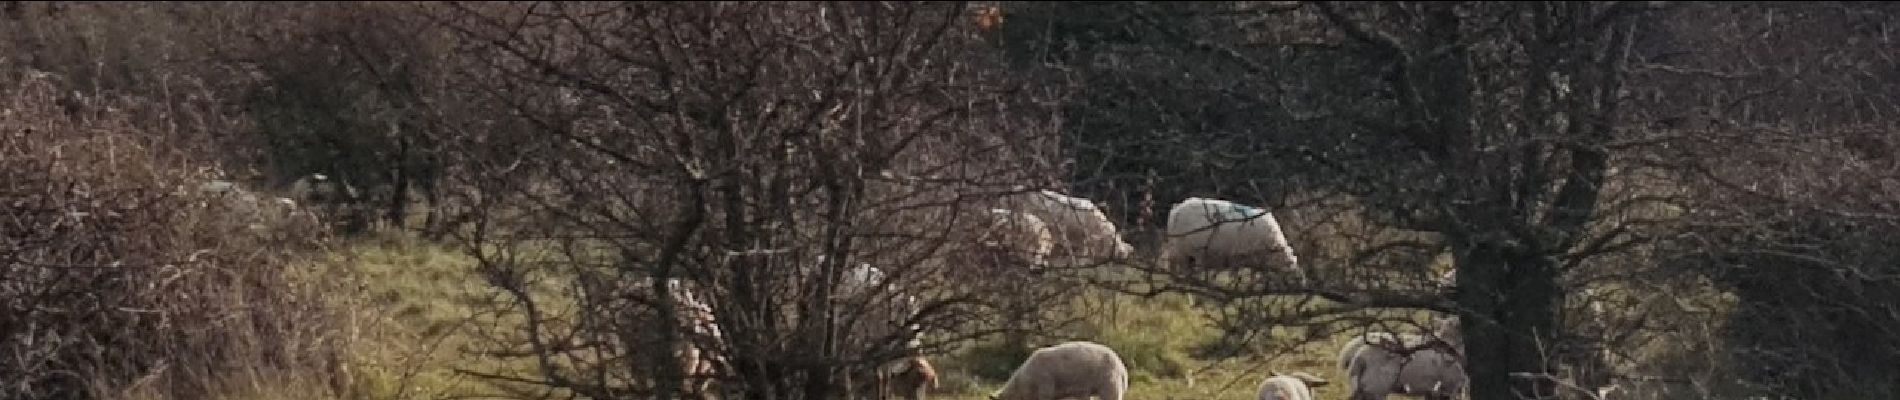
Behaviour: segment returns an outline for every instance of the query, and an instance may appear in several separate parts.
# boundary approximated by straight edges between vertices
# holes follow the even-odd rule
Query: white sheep
[[[926,262],[925,270],[937,272],[935,278],[956,282],[987,282],[1006,273],[1038,270],[1048,265],[1058,247],[1058,238],[1045,220],[1032,213],[1007,209],[995,208],[973,218],[960,218],[951,239],[936,256]]]
[[[1464,348],[1454,318],[1435,318],[1437,327],[1432,335],[1403,334],[1395,335],[1384,332],[1369,333],[1353,340],[1343,349],[1339,360],[1341,368],[1345,370],[1351,393],[1350,400],[1368,400],[1383,399],[1393,394],[1421,397],[1434,400],[1455,398],[1463,393],[1469,382],[1462,368]]]
[[[1084,341],[1074,341],[1038,349],[1029,356],[999,391],[989,396],[993,400],[1053,400],[1094,396],[1103,400],[1121,400],[1128,389],[1128,373],[1123,361],[1115,351],[1101,344]]]
[[[1005,208],[1033,215],[1046,224],[1056,240],[1052,249],[1053,263],[1064,266],[1076,266],[1099,261],[1124,259],[1133,255],[1133,246],[1122,239],[1116,227],[1097,204],[1089,199],[1070,196],[1047,190],[1010,195],[1002,199]]]
[[[1173,206],[1168,217],[1163,259],[1171,266],[1196,266],[1193,268],[1225,269],[1258,263],[1266,264],[1270,269],[1297,273],[1303,281],[1304,275],[1298,267],[1298,259],[1280,224],[1272,214],[1264,210],[1223,200],[1191,197]]]
[[[1029,268],[1041,267],[1055,249],[1055,237],[1048,224],[1034,214],[1018,212],[1005,209],[989,209],[991,217],[990,223],[977,237],[978,244],[984,248],[1009,253]]]
[[[1258,388],[1257,400],[1314,400],[1318,398],[1313,392],[1313,388],[1327,385],[1329,381],[1301,372],[1296,372],[1289,374],[1282,374],[1274,372],[1269,372],[1269,378],[1262,381]]]

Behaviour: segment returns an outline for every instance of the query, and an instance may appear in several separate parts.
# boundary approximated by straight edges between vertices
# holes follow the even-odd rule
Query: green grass
[[[446,249],[430,248],[406,237],[391,235],[355,241],[346,255],[356,267],[363,284],[364,325],[373,332],[355,351],[359,389],[368,398],[436,398],[477,383],[448,369],[459,359],[458,346],[467,339],[456,334],[474,310],[468,300],[481,290],[481,283],[472,273],[472,261]]]
[[[1255,399],[1257,385],[1272,371],[1288,372],[1301,371],[1330,380],[1330,384],[1316,389],[1320,399],[1345,399],[1343,373],[1336,368],[1336,353],[1349,339],[1350,333],[1341,333],[1327,339],[1314,341],[1280,354],[1257,354],[1226,359],[1201,359],[1190,356],[1200,347],[1216,341],[1219,335],[1202,314],[1181,298],[1166,296],[1150,299],[1124,295],[1112,295],[1118,314],[1098,313],[1068,335],[1102,343],[1116,349],[1130,368],[1130,399]],[[979,370],[994,370],[997,363],[1004,363],[1009,371],[1021,360],[986,359],[995,353],[980,344],[933,359],[943,379],[942,387],[933,392],[933,398],[957,400],[985,399],[1001,385],[1007,376],[980,377]]]
[[[356,266],[362,287],[359,302],[359,326],[368,332],[353,351],[358,397],[373,399],[430,399],[497,393],[492,383],[455,372],[456,367],[484,371],[523,371],[532,365],[470,355],[468,350],[483,343],[476,335],[477,330],[518,325],[517,318],[493,317],[491,303],[500,299],[475,270],[475,261],[456,249],[429,244],[405,235],[384,233],[352,241],[349,250],[337,255]]]
[[[529,366],[468,355],[463,347],[480,342],[471,336],[478,327],[510,322],[505,319],[471,317],[488,308],[483,302],[493,292],[474,270],[475,261],[455,249],[431,245],[401,234],[383,234],[355,240],[337,257],[356,266],[363,285],[359,301],[365,338],[353,351],[360,399],[429,399],[496,393],[490,383],[454,372],[455,367],[483,370],[518,370]],[[1307,372],[1333,381],[1317,390],[1321,399],[1344,399],[1344,383],[1335,365],[1335,356],[1350,332],[1303,346],[1285,354],[1219,360],[1195,359],[1197,351],[1220,337],[1205,315],[1184,298],[1170,294],[1148,298],[1094,291],[1076,299],[1077,307],[1090,307],[1087,318],[1059,334],[1064,337],[1103,343],[1117,349],[1131,369],[1131,399],[1251,399],[1256,386],[1269,370]],[[941,372],[941,386],[932,392],[933,399],[982,399],[995,390],[1022,360],[991,342],[974,344],[931,359]],[[1036,346],[1052,344],[1052,339],[1030,343]]]

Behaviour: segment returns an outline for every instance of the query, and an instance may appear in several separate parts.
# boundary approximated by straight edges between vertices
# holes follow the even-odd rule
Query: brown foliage
[[[314,298],[316,286],[299,286],[292,278],[299,252],[311,250],[322,238],[312,235],[313,218],[281,207],[269,199],[213,198],[198,186],[221,176],[215,164],[204,160],[205,147],[191,147],[190,134],[224,122],[201,110],[131,97],[76,97],[76,108],[60,108],[61,87],[43,74],[4,85],[0,151],[0,253],[0,342],[9,356],[0,361],[0,381],[7,398],[111,398],[135,392],[174,398],[203,398],[244,379],[336,376],[338,341],[329,312]]]

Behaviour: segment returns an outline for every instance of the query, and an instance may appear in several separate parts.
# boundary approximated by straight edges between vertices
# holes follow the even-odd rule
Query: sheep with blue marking
[[[1298,259],[1277,218],[1265,210],[1225,200],[1191,197],[1174,205],[1169,213],[1162,259],[1170,268],[1183,272],[1216,271],[1251,268],[1260,270],[1290,273],[1303,283],[1306,274],[1299,268]]]

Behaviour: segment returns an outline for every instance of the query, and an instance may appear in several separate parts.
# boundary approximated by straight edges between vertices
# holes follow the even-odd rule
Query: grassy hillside
[[[474,270],[474,261],[462,253],[442,246],[432,245],[406,235],[383,233],[355,240],[347,251],[334,256],[357,266],[362,289],[355,300],[361,327],[368,332],[355,350],[357,397],[372,399],[432,399],[501,393],[494,383],[456,372],[458,368],[482,371],[522,371],[532,365],[506,362],[470,354],[472,350],[479,350],[482,336],[495,333],[513,321],[486,314],[492,302],[501,301]]]
[[[473,261],[453,249],[428,244],[402,234],[383,234],[355,240],[337,259],[357,266],[361,290],[351,302],[360,316],[361,341],[354,351],[357,397],[375,399],[432,399],[498,393],[492,383],[457,373],[456,368],[487,370],[525,368],[464,352],[485,332],[503,322],[477,314],[492,297],[481,277],[473,272]],[[1344,333],[1324,342],[1310,344],[1285,354],[1268,354],[1224,360],[1194,358],[1197,349],[1213,342],[1219,335],[1202,314],[1180,296],[1160,296],[1148,299],[1099,291],[1083,297],[1095,311],[1060,335],[1064,337],[1101,342],[1117,349],[1131,368],[1132,399],[1249,399],[1268,370],[1303,371],[1334,381],[1318,390],[1322,399],[1345,399],[1340,373],[1334,365],[1338,349],[1347,339]],[[995,390],[1021,360],[999,355],[996,343],[978,343],[932,359],[942,374],[941,386],[932,392],[935,399],[981,399]]]

